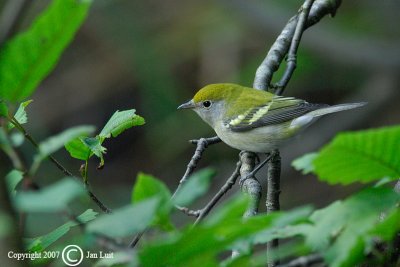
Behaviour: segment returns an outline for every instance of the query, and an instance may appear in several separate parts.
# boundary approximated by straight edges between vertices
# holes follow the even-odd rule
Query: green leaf
[[[43,159],[49,155],[53,153],[75,138],[83,135],[87,135],[94,132],[95,128],[92,126],[85,125],[83,126],[79,126],[68,129],[57,135],[49,138],[39,144],[39,153],[37,156],[39,161]]]
[[[131,236],[142,231],[148,227],[154,219],[159,203],[159,199],[154,197],[134,204],[129,205],[114,211],[112,214],[104,214],[94,221],[88,224],[87,231],[94,233],[102,234],[112,238],[128,236]]]
[[[177,193],[174,199],[174,203],[179,206],[186,206],[193,202],[196,199],[205,193],[206,193],[210,183],[210,179],[215,175],[215,170],[208,168],[200,171],[196,172],[189,177],[187,181],[183,184],[181,189]]]
[[[0,117],[8,117],[8,108],[5,102],[4,101],[0,99]]]
[[[87,137],[77,137],[70,141],[65,144],[65,146],[66,150],[70,153],[71,157],[82,160],[87,160],[90,158],[91,154],[90,148],[84,144],[84,142],[80,139],[85,138],[89,138]]]
[[[59,59],[63,51],[72,40],[76,32],[86,17],[91,1],[63,0],[54,0],[44,12],[36,19],[28,30],[18,35],[6,43],[0,50],[0,72],[2,76],[0,80],[0,96],[10,101],[15,102],[22,100],[31,95],[40,82],[46,77],[55,66]]]
[[[93,211],[92,209],[89,209],[77,217],[77,221],[72,220],[67,222],[51,232],[45,235],[35,238],[31,238],[24,240],[26,245],[26,249],[31,252],[40,252],[44,250],[63,236],[69,232],[71,228],[78,225],[78,221],[84,224],[95,219],[98,213]]]
[[[139,253],[139,258],[142,266],[201,266],[213,266],[217,266],[217,260],[220,256],[222,252],[226,252],[230,248],[232,244],[249,237],[253,236],[259,232],[273,227],[284,226],[283,221],[293,221],[282,219],[286,216],[294,218],[291,211],[283,213],[276,213],[265,215],[261,215],[244,219],[241,216],[229,219],[229,221],[220,221],[214,224],[200,224],[193,228],[189,227],[183,231],[178,233],[169,235],[154,241],[142,249]],[[297,216],[301,215],[296,210]],[[301,214],[303,217],[306,213]],[[172,258],[171,253],[174,253]]]
[[[101,160],[99,167],[104,166],[104,160],[103,156],[106,152],[106,148],[102,146],[99,137],[92,137],[83,136],[75,138],[66,144],[65,143],[65,147],[72,157],[83,160],[88,160],[92,155],[96,155]]]
[[[314,159],[313,164],[315,167],[315,172],[321,180],[334,184],[340,183],[345,184],[356,182],[366,183],[386,177],[396,179],[400,176],[400,126],[395,126],[356,132],[339,134],[331,143],[322,149],[318,156]]]
[[[106,124],[102,130],[99,135],[101,142],[106,138],[110,138],[111,136],[115,137],[127,129],[132,128],[130,127],[142,125],[145,123],[144,119],[140,116],[135,114],[136,110],[132,109],[130,110],[120,111],[116,111],[109,120]]]
[[[102,146],[100,141],[98,137],[92,138],[86,137],[82,138],[83,137],[80,138],[83,144],[88,147],[91,152],[91,156],[93,154],[100,158],[100,163],[98,167],[99,168],[103,166],[104,165],[104,161],[103,154],[107,153],[106,152],[106,148]]]
[[[29,101],[22,102],[16,112],[14,116],[14,117],[17,121],[20,124],[24,124],[28,122],[28,119],[27,114],[25,108],[34,100],[27,100]],[[15,125],[14,124],[10,122],[8,125],[8,128],[11,129],[15,127]]]
[[[14,169],[7,174],[5,178],[7,183],[8,191],[11,194],[15,192],[16,186],[20,183],[23,178],[23,172],[22,172],[18,170]]]
[[[172,227],[169,217],[172,207],[171,198],[171,194],[169,190],[166,185],[159,180],[152,176],[143,173],[139,173],[135,184],[133,189],[132,196],[132,203],[137,203],[146,199],[157,196],[160,200],[160,204],[158,208],[156,221],[155,224],[159,225],[165,229],[171,229]]]
[[[306,238],[306,242],[313,250],[317,250],[323,255],[329,266],[335,267],[354,266],[362,260],[365,254],[369,252],[372,248],[371,244],[375,238],[382,237],[387,240],[395,234],[400,228],[399,215],[400,211],[395,207],[400,199],[400,195],[389,189],[385,188],[371,188],[362,191],[343,201],[338,201],[323,209],[314,212],[310,219],[313,225],[303,228],[303,233]],[[382,232],[382,224],[391,225],[395,229],[390,229]],[[380,221],[381,213],[385,212],[391,214]]]
[[[318,156],[318,153],[308,153],[296,159],[292,162],[292,165],[296,170],[301,171],[302,171],[302,174],[307,174],[313,172],[314,170],[313,160]]]
[[[242,217],[251,202],[251,198],[246,194],[236,194],[235,196],[228,200],[224,204],[217,207],[205,220],[202,224],[204,224],[208,226],[215,225]]]
[[[15,200],[15,204],[18,210],[25,212],[53,212],[62,211],[66,209],[69,202],[76,198],[85,194],[85,190],[84,190],[82,185],[75,181],[70,178],[65,178],[60,181],[39,191],[19,192],[16,196]]]

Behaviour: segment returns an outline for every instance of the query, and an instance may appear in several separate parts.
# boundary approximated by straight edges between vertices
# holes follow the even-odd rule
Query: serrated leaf
[[[81,139],[83,137],[78,137],[65,144],[65,146],[66,150],[70,153],[71,157],[82,160],[87,160],[90,158],[91,154],[90,148],[83,143]]]
[[[355,182],[359,182],[366,183],[386,177],[396,179],[400,177],[400,126],[395,126],[356,132],[344,133],[338,135],[329,145],[325,146],[314,160],[315,172],[319,177],[322,180],[332,184],[347,184]]]
[[[75,181],[70,178],[65,178],[56,183],[44,188],[39,191],[19,192],[16,196],[15,201],[15,205],[18,210],[25,212],[51,212],[62,211],[66,209],[69,202],[76,198],[85,194],[85,190],[84,190],[82,185]]]
[[[196,199],[202,195],[207,191],[210,184],[211,179],[215,174],[215,170],[208,168],[200,171],[196,172],[189,177],[187,181],[183,184],[181,188],[176,194],[174,200],[175,205],[182,206],[186,206],[193,202]]]
[[[49,73],[55,66],[59,59],[61,54],[66,47],[72,40],[76,32],[86,17],[91,1],[61,0],[54,0],[49,6],[32,24],[28,30],[18,35],[6,43],[0,51],[0,71],[1,75],[0,84],[0,97],[15,102],[22,100],[32,94],[35,89],[38,85]]]
[[[221,221],[211,224],[200,224],[193,228],[189,227],[178,233],[172,234],[154,241],[142,249],[139,253],[141,266],[192,266],[208,266],[218,266],[217,262],[219,256],[224,252],[233,244],[239,241],[254,235],[259,232],[280,225],[278,221],[284,222],[283,216],[295,217],[291,215],[292,211],[256,216],[244,219],[240,215],[235,218],[230,218],[229,221]],[[170,256],[173,251],[173,257]]]
[[[24,124],[28,122],[28,119],[27,114],[25,108],[34,100],[27,100],[29,101],[22,102],[16,112],[14,116],[15,120],[20,124]],[[8,123],[8,128],[11,129],[15,127],[15,126],[12,122]]]
[[[92,154],[96,155],[99,159],[100,157],[100,163],[98,167],[99,168],[103,166],[104,165],[104,161],[103,154],[107,153],[106,152],[106,148],[102,146],[100,141],[98,137],[91,138],[89,137],[81,137],[80,139],[83,144],[88,147],[91,153]]]
[[[117,209],[111,214],[104,214],[94,221],[88,224],[87,231],[104,235],[112,238],[128,236],[131,236],[142,231],[148,227],[154,219],[159,203],[159,199],[155,197],[143,201]]]
[[[135,184],[133,189],[132,196],[132,203],[137,203],[144,200],[155,196],[160,199],[160,204],[157,211],[157,216],[155,224],[160,226],[165,229],[172,229],[173,227],[171,221],[170,223],[169,215],[172,209],[171,194],[169,190],[166,185],[159,180],[152,176],[143,173],[139,173]]]
[[[390,221],[390,225],[395,227],[383,233],[375,229],[382,229],[379,224],[386,224],[388,219],[400,219],[398,214],[380,220],[380,216],[382,212],[387,212],[391,214],[400,212],[396,207],[396,203],[400,200],[400,195],[389,189],[385,188],[371,188],[362,191],[352,196],[344,201],[338,201],[321,210],[315,211],[309,220],[314,224],[303,228],[303,233],[306,238],[306,242],[313,250],[317,250],[323,255],[329,266],[336,267],[355,266],[363,257],[364,253],[369,253],[368,248],[371,249],[370,243],[377,237],[383,236],[386,240],[390,235],[393,236],[400,228],[400,221]]]
[[[109,120],[104,127],[98,136],[101,138],[101,142],[106,138],[110,138],[111,136],[115,137],[127,129],[132,128],[130,127],[142,125],[145,123],[144,119],[140,116],[135,114],[136,110],[132,109],[130,110],[120,111],[116,111]]]
[[[5,178],[7,183],[8,191],[10,194],[15,193],[16,186],[20,183],[23,178],[23,172],[22,172],[18,170],[14,169],[7,174]]]
[[[39,153],[37,156],[38,160],[41,160],[53,153],[64,146],[65,144],[78,137],[83,135],[87,135],[94,132],[95,128],[92,126],[85,125],[83,126],[78,126],[68,129],[57,135],[49,138],[39,144]]]
[[[77,217],[77,221],[69,221],[56,229],[45,235],[35,238],[25,239],[25,246],[28,251],[33,252],[40,252],[44,250],[70,231],[71,228],[78,225],[78,221],[84,224],[95,219],[98,213],[92,210],[93,209],[89,209]]]
[[[318,153],[308,153],[292,161],[292,166],[297,170],[302,172],[302,174],[307,174],[313,172],[314,170],[313,160],[318,156]]]

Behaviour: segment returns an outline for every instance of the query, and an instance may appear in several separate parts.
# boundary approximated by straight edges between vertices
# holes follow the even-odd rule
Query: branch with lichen
[[[265,58],[256,71],[255,79],[253,85],[254,88],[262,90],[268,90],[271,86],[270,84],[274,73],[279,67],[290,49],[300,15],[298,14],[290,19],[270,49]],[[341,3],[341,0],[315,0],[311,7],[303,30],[307,29],[320,21],[324,16],[329,15],[334,16]]]
[[[276,94],[281,95],[286,87],[292,76],[297,65],[297,52],[303,31],[321,20],[325,15],[329,14],[334,15],[337,9],[341,4],[341,0],[335,0],[331,1],[327,0],[306,0],[300,9],[298,14],[290,19],[270,49],[263,61],[257,69],[253,85],[255,89],[263,90],[274,89]],[[280,178],[281,162],[278,149],[272,152],[270,161],[268,162],[267,193],[267,199],[266,204],[268,213],[279,209]],[[271,85],[272,75],[277,71],[283,60],[286,56],[287,65],[284,73],[279,82],[275,85]],[[278,248],[278,240],[272,240],[267,245],[267,251]],[[255,154],[251,153],[248,159],[249,164],[246,168],[254,164],[255,160]],[[268,266],[272,267],[278,264],[274,261],[268,261]],[[255,201],[260,199],[254,196]]]

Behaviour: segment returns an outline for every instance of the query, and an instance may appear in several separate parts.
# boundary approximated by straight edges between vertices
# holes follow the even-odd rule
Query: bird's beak
[[[193,101],[194,100],[191,100],[179,106],[177,109],[190,109],[195,107],[195,105]]]

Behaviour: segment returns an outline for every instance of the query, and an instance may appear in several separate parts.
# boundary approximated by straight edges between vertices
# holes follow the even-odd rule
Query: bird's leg
[[[240,179],[239,183],[240,185],[243,184],[244,181],[252,177],[254,177],[257,172],[271,159],[272,155],[271,153],[267,153],[266,155],[267,155],[266,159],[256,166],[245,178],[241,179]],[[260,161],[260,160],[257,154],[258,161]],[[244,152],[243,150],[242,152]]]

